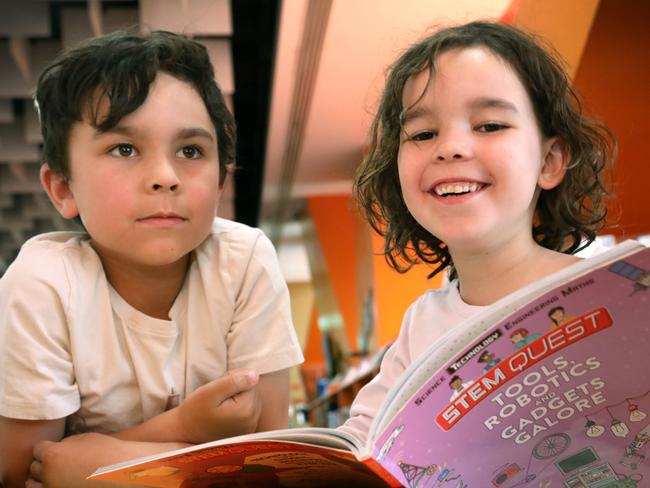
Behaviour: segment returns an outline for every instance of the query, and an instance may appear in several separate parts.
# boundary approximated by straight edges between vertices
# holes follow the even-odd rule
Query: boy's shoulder
[[[3,282],[14,284],[16,280],[21,281],[36,279],[48,281],[53,280],[67,279],[71,266],[89,270],[89,263],[98,263],[98,257],[90,245],[88,236],[85,232],[61,231],[42,234],[32,237],[23,244],[15,260],[11,263],[2,279]]]
[[[263,232],[258,228],[251,227],[245,224],[217,217],[213,222],[210,234],[204,242],[196,249],[196,253],[200,256],[205,254],[211,256],[215,253],[222,254],[238,254],[242,253],[249,256],[253,253],[272,246],[269,240]]]

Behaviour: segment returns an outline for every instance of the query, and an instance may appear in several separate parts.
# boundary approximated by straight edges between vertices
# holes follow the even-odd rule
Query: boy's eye
[[[130,144],[118,144],[112,148],[109,152],[111,155],[119,157],[126,158],[134,157],[137,153],[136,149]]]
[[[188,145],[181,148],[177,154],[177,156],[182,157],[186,159],[197,159],[203,155],[199,147],[194,145]]]
[[[502,124],[490,122],[491,123],[486,123],[479,126],[478,129],[479,132],[495,132],[506,128],[506,126]]]

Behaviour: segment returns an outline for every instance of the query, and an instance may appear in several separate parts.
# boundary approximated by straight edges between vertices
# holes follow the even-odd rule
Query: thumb
[[[253,370],[245,369],[237,369],[229,371],[222,377],[212,382],[214,387],[219,389],[223,400],[233,397],[254,387],[259,382],[259,374]]]

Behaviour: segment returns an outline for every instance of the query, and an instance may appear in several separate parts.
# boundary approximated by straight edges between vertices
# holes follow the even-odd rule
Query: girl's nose
[[[435,160],[439,162],[445,162],[458,161],[468,159],[471,155],[471,146],[469,140],[465,137],[456,133],[443,136],[439,135],[437,143],[435,147],[434,156]]]

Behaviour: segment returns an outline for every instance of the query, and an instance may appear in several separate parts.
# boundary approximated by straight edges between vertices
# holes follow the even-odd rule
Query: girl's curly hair
[[[385,238],[384,252],[388,264],[399,272],[404,272],[420,261],[436,266],[430,277],[453,265],[449,251],[444,242],[432,235],[413,218],[403,200],[398,174],[397,159],[404,114],[410,107],[403,107],[402,95],[407,79],[427,69],[431,78],[435,73],[435,61],[440,54],[455,49],[483,46],[507,62],[518,75],[529,96],[544,137],[558,137],[564,144],[569,156],[569,162],[564,179],[556,188],[540,192],[532,230],[533,238],[543,247],[566,253],[574,253],[594,241],[597,231],[603,226],[606,213],[604,198],[608,193],[603,180],[603,169],[613,161],[616,151],[616,142],[610,130],[600,122],[583,117],[580,101],[570,85],[558,55],[549,45],[545,51],[538,39],[515,28],[503,24],[487,22],[474,22],[440,30],[409,48],[390,68],[377,113],[371,127],[369,152],[357,170],[354,186],[354,192],[363,213],[374,230]]]

